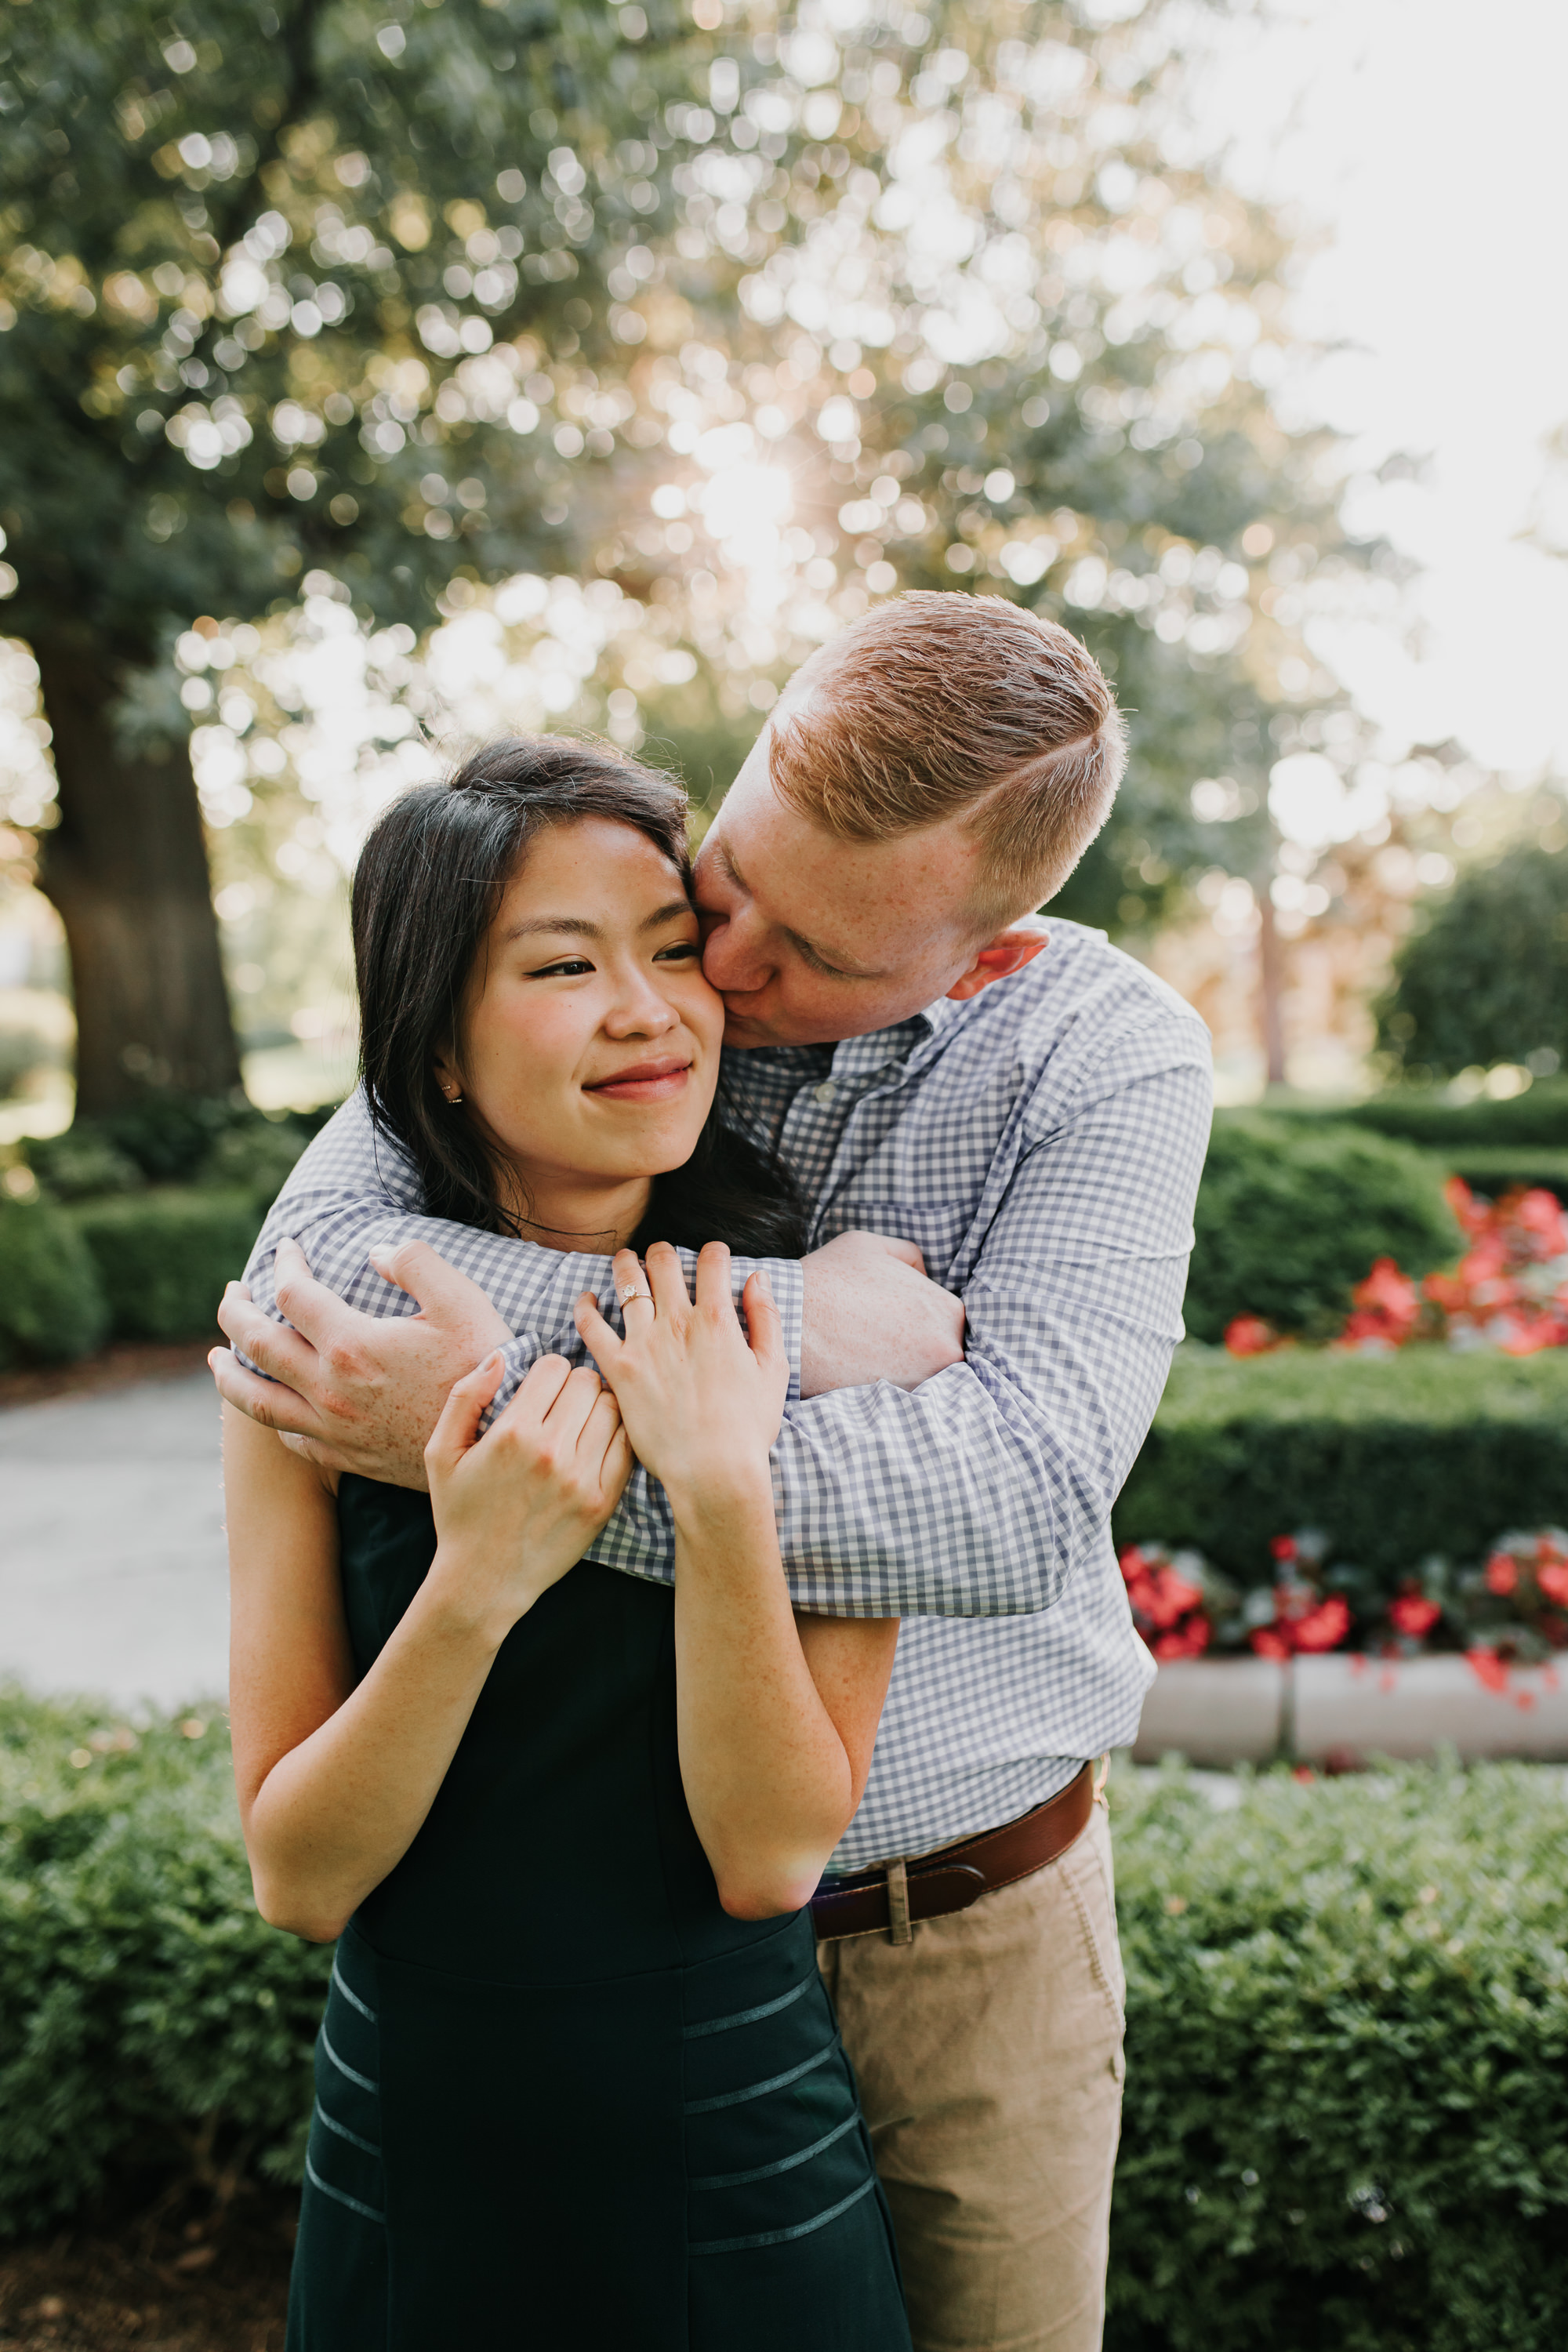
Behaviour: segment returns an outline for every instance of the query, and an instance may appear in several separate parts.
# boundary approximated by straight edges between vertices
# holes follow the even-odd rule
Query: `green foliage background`
[[[1195,1346],[1180,1349],[1153,1425],[1112,1514],[1118,1543],[1146,1540],[1194,1546],[1242,1586],[1268,1581],[1270,1538],[1308,1527],[1325,1530],[1335,1559],[1366,1571],[1391,1590],[1435,1553],[1462,1565],[1479,1560],[1504,1529],[1561,1525],[1568,1495],[1568,1361],[1561,1349],[1521,1359],[1419,1347],[1384,1359],[1302,1349],[1245,1360]]]
[[[1560,1867],[1564,1803],[1557,1775],[1493,1765],[1468,1771],[1408,1767],[1305,1787],[1280,1774],[1242,1780],[1238,1809],[1222,1813],[1178,1774],[1113,1774],[1110,1790],[1128,2003],[1126,2110],[1113,2214],[1109,2352],[1545,2352],[1556,2344],[1568,2282],[1568,1921]],[[0,2232],[55,2227],[113,2182],[183,2172],[212,2184],[237,2164],[298,2179],[311,2094],[310,2057],[331,1956],[264,1927],[252,1908],[221,1720],[208,1711],[134,1729],[99,1709],[10,1695],[0,1708]]]
[[[223,1724],[208,1711],[134,1731],[100,1708],[11,1696],[0,1700],[0,2232],[40,2230],[92,2197],[111,2171],[190,2169],[236,2153],[268,2172],[298,2179],[310,2101],[310,2055],[331,1957],[274,1933],[253,1907]]]
[[[669,748],[710,806],[792,665],[891,579],[1021,597],[1081,631],[1113,674],[1133,724],[1133,761],[1116,818],[1063,896],[1063,910],[1122,931],[1159,919],[1205,867],[1267,868],[1266,774],[1285,749],[1350,756],[1354,732],[1299,634],[1307,601],[1337,569],[1387,560],[1343,536],[1329,437],[1286,428],[1272,403],[1290,352],[1289,229],[1234,190],[1194,131],[1193,89],[1212,55],[1207,14],[1162,0],[1107,21],[1059,0],[935,0],[923,15],[742,1],[710,34],[668,0],[633,13],[558,0],[197,0],[175,12],[62,4],[6,10],[0,42],[0,518],[17,582],[8,625],[89,643],[117,679],[125,743],[177,749],[191,723],[222,879],[288,885],[236,959],[289,956],[281,903],[331,887],[410,730],[471,728],[408,657],[438,616],[486,609],[489,584],[521,573],[598,580],[633,619],[546,719]],[[305,623],[312,589],[375,630],[385,711],[366,720],[362,802],[335,814],[300,761],[301,700],[277,653]],[[758,606],[706,495],[711,436],[730,434],[735,452],[788,474],[794,513],[776,556],[782,597]],[[181,700],[168,647],[200,616],[226,625]],[[534,632],[507,624],[514,666],[533,660]],[[683,518],[652,514],[658,485],[687,495]],[[540,717],[514,678],[511,714]]]
[[[1568,1935],[1560,1863],[1565,1822],[1560,1776],[1524,1767],[1389,1768],[1303,1787],[1281,1772],[1243,1781],[1240,1807],[1221,1813],[1177,1773],[1112,1780],[1119,1913],[1128,1979],[1128,2091],[1113,2211],[1107,2352],[1545,2352],[1559,2341],[1568,2294]]]
[[[46,1201],[22,1202],[0,1196],[0,1371],[31,1361],[70,1361],[90,1352],[107,1334],[110,1318],[89,1251],[68,1213]]]
[[[1568,854],[1528,845],[1463,874],[1448,896],[1426,910],[1396,954],[1393,985],[1378,1008],[1377,1046],[1395,1071],[1429,1082],[1474,1066],[1541,1061],[1551,1070],[1568,1058]]]
[[[1259,1315],[1282,1331],[1325,1339],[1334,1335],[1351,1307],[1351,1293],[1380,1255],[1392,1255],[1405,1272],[1418,1276],[1456,1257],[1463,1238],[1443,1196],[1443,1164],[1426,1152],[1347,1123],[1221,1112],[1215,1121],[1194,1213],[1195,1240],[1184,1309],[1187,1329],[1197,1340],[1216,1344],[1234,1316]]]

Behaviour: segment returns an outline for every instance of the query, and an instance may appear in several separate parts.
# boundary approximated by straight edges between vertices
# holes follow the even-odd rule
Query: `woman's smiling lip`
[[[611,1099],[643,1103],[668,1099],[682,1090],[692,1067],[690,1059],[665,1056],[631,1066],[611,1077],[584,1087],[584,1090]]]

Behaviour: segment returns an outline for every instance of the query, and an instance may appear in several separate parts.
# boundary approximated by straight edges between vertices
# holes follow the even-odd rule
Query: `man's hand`
[[[221,1328],[270,1378],[259,1379],[241,1366],[230,1349],[215,1349],[208,1360],[222,1396],[252,1419],[277,1431],[292,1449],[328,1469],[355,1473],[409,1489],[428,1489],[424,1451],[454,1384],[512,1334],[484,1292],[422,1242],[370,1253],[370,1262],[383,1277],[420,1302],[416,1317],[379,1319],[352,1308],[313,1278],[301,1248],[284,1239],[276,1253],[276,1297],[292,1329],[280,1326],[255,1306],[244,1286],[230,1283],[217,1314]]]
[[[906,1389],[915,1389],[936,1372],[963,1360],[965,1316],[962,1301],[925,1276],[922,1254],[912,1243],[851,1230],[805,1258],[800,1388],[803,1397],[883,1380]]]

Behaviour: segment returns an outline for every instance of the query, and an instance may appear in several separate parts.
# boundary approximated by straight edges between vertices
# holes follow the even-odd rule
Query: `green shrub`
[[[151,1183],[179,1183],[194,1181],[216,1141],[249,1107],[216,1098],[152,1092],[134,1105],[83,1124],[93,1133],[130,1158]]]
[[[1506,1528],[1568,1524],[1568,1349],[1521,1359],[1417,1347],[1386,1358],[1296,1349],[1244,1360],[1190,1347],[1180,1350],[1152,1430],[1113,1514],[1118,1540],[1193,1545],[1238,1581],[1255,1581],[1271,1538],[1308,1526],[1326,1529],[1336,1559],[1394,1578],[1408,1573],[1429,1553],[1471,1561]]]
[[[1334,1118],[1451,1157],[1463,1150],[1521,1145],[1568,1150],[1568,1078],[1538,1080],[1521,1094],[1498,1101],[1483,1096],[1461,1104],[1447,1099],[1440,1091],[1413,1088],[1384,1094],[1331,1113]],[[1276,1115],[1290,1118],[1321,1119],[1326,1113],[1289,1109]]]
[[[1556,2352],[1568,2293],[1568,1908],[1561,1864],[1568,1814],[1560,1775],[1494,1766],[1404,1769],[1305,1786],[1280,1773],[1241,1781],[1238,1809],[1217,1813],[1182,1774],[1117,1771],[1110,1789],[1128,1995],[1128,2093],[1113,2213],[1108,2352]],[[253,1908],[221,1720],[206,1714],[132,1729],[103,1709],[10,1696],[0,1706],[0,2233],[39,2230],[66,2220],[119,2175],[186,2172],[215,2155],[297,2180],[311,2099],[310,2056],[331,1955],[263,1926]]]
[[[258,1117],[220,1135],[199,1171],[202,1183],[226,1189],[242,1188],[266,1210],[271,1203],[306,1148],[308,1137],[294,1122],[271,1122]]]
[[[1394,984],[1378,1007],[1378,1046],[1393,1064],[1406,1070],[1448,1076],[1468,1066],[1523,1062],[1542,1048],[1568,1056],[1568,856],[1528,845],[1464,874],[1446,898],[1417,911],[1414,926],[1395,953]]]
[[[199,1184],[267,1192],[268,1204],[305,1146],[331,1115],[333,1105],[311,1111],[263,1112],[244,1101],[153,1094],[121,1111],[79,1121],[60,1136],[27,1143],[26,1159],[43,1188],[59,1199],[74,1199],[153,1184]]]
[[[108,1307],[93,1259],[68,1214],[43,1201],[21,1202],[0,1196],[0,1370],[30,1360],[68,1361],[88,1353],[100,1343],[108,1327]]]
[[[1422,1274],[1457,1255],[1463,1239],[1442,1194],[1443,1173],[1428,1157],[1404,1145],[1333,1122],[1284,1121],[1257,1113],[1222,1115],[1216,1119],[1194,1213],[1195,1239],[1184,1310],[1188,1328],[1200,1341],[1218,1341],[1235,1316],[1258,1314],[1282,1329],[1329,1335],[1350,1308],[1352,1289],[1379,1255],[1393,1255],[1407,1273]]]
[[[222,1719],[199,1714],[200,1738],[163,1722],[135,1734],[109,1713],[77,1703],[32,1701],[10,1693],[0,1698],[0,2234],[42,2229],[92,2198],[113,2171],[189,2170],[204,2140],[284,2179],[299,2179],[310,2099],[310,2057],[331,1956],[268,1928],[254,1911]]]
[[[39,1183],[49,1197],[67,1202],[142,1189],[147,1181],[138,1164],[107,1139],[91,1122],[81,1122],[58,1136],[28,1143],[26,1160]]]
[[[1113,2206],[1107,2352],[1558,2352],[1568,2303],[1568,1914],[1563,1864],[1568,1822],[1561,1775],[1514,1765],[1470,1769],[1412,1767],[1301,1786],[1281,1772],[1243,1783],[1239,1809],[1216,1812],[1181,1774],[1116,1775],[1111,1785],[1120,1922],[1129,1982],[1126,2105]]]
[[[169,1187],[79,1204],[71,1213],[97,1266],[117,1337],[167,1340],[216,1334],[215,1317],[226,1282],[240,1276],[263,1214],[251,1193]]]

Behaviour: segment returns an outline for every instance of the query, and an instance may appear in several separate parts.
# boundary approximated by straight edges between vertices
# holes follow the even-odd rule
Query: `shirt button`
[[[837,1091],[836,1082],[829,1077],[819,1083],[813,1090],[815,1099],[820,1104],[826,1105],[834,1099]]]

